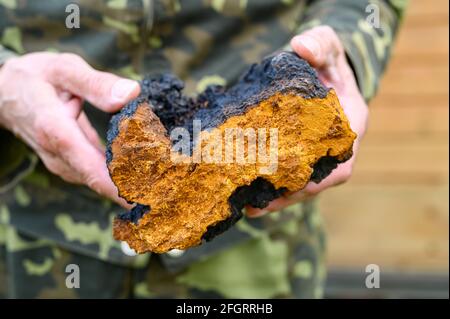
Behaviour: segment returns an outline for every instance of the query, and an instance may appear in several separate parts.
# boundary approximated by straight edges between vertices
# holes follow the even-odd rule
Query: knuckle
[[[344,52],[344,50],[340,40],[336,32],[331,26],[327,25],[322,25],[314,27],[310,31],[310,35],[317,39],[317,41],[321,44],[323,48],[331,48],[336,54],[340,54]]]
[[[103,91],[105,87],[105,83],[98,74],[94,71],[86,75],[86,82],[90,90],[90,92],[101,92]]]
[[[46,134],[42,131],[44,130],[36,130],[35,135],[35,140],[38,145],[42,148],[46,150],[48,150],[49,146],[46,138]]]
[[[79,66],[85,63],[83,59],[79,56],[75,54],[71,53],[61,53],[56,56],[48,66],[47,71],[48,75],[56,80],[64,81],[63,80],[74,68]]]
[[[41,147],[54,153],[60,154],[64,154],[68,150],[70,149],[72,144],[70,138],[64,134],[62,134],[60,130],[53,125],[49,125],[41,124],[36,131],[36,141]]]
[[[69,138],[68,137],[56,134],[52,136],[52,139],[53,143],[58,153],[63,154],[67,152],[67,151],[71,149],[71,142]]]
[[[57,60],[58,61],[62,63],[77,63],[84,62],[84,61],[79,55],[72,53],[62,53],[58,55]]]
[[[317,38],[324,39],[332,37],[334,37],[336,34],[333,28],[327,25],[319,25],[321,26],[317,26],[311,29],[312,32],[311,33],[315,34]]]
[[[112,84],[115,82],[115,76],[90,68],[90,70],[86,72],[86,77],[85,81],[89,89],[88,92],[91,96],[92,99],[96,99],[97,96],[102,96],[105,98],[109,97],[110,92]],[[99,103],[100,102],[106,99],[100,99]]]
[[[51,150],[52,148],[49,136],[51,136],[51,134],[50,130],[48,126],[44,125],[37,124],[37,127],[35,131],[35,140],[40,147],[46,150]]]
[[[58,161],[53,158],[52,158],[49,156],[41,156],[41,158],[46,168],[53,174],[61,176],[62,174],[62,168]]]
[[[15,68],[15,66],[20,58],[16,57],[13,57],[8,59],[3,63],[2,68],[4,70],[9,70],[11,68]]]
[[[335,32],[333,28],[328,25],[323,25],[318,27],[321,32],[325,34],[334,34]]]

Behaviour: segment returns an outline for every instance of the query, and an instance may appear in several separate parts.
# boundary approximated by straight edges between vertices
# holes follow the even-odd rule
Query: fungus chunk
[[[209,86],[205,92],[194,98],[183,95],[183,82],[169,73],[147,78],[141,82],[142,91],[139,97],[127,105],[111,119],[107,140],[107,163],[110,175],[122,198],[137,204],[130,212],[121,214],[114,221],[114,237],[127,243],[139,253],[150,251],[160,253],[173,249],[187,249],[220,234],[240,219],[245,205],[261,208],[266,207],[270,201],[290,192],[301,190],[311,180],[317,183],[327,176],[336,166],[352,157],[352,146],[356,135],[351,129],[334,91],[323,86],[314,71],[307,62],[290,52],[281,52],[251,66],[234,86],[227,89],[219,86]]]

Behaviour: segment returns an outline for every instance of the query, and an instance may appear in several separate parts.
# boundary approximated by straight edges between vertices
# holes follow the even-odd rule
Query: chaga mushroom
[[[286,193],[301,190],[310,180],[318,183],[338,165],[352,157],[352,146],[356,135],[351,129],[334,91],[323,86],[314,71],[307,62],[290,52],[281,52],[251,66],[233,87],[211,86],[195,98],[183,96],[183,82],[169,74],[148,77],[141,82],[142,91],[139,97],[127,105],[112,118],[107,136],[107,163],[110,175],[122,198],[136,204],[132,210],[115,217],[113,232],[116,239],[128,242],[129,246],[139,253],[150,251],[160,253],[173,249],[185,249],[209,240],[226,230],[241,218],[244,205],[263,208],[271,201]],[[188,142],[181,143],[188,136]]]

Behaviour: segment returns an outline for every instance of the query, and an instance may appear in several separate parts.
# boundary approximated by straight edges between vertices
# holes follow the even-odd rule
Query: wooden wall
[[[382,82],[378,95],[370,106],[370,126],[361,149],[353,176],[349,183],[328,191],[321,195],[321,207],[329,233],[328,260],[330,267],[363,267],[370,263],[375,263],[393,270],[436,271],[448,271],[449,245],[449,148],[448,129],[449,103],[448,99],[449,71],[448,55],[449,39],[448,18],[449,4],[448,0],[411,0],[389,67]]]

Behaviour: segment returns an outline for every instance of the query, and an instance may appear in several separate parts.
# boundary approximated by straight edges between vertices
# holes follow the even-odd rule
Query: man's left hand
[[[351,159],[341,164],[327,177],[319,183],[309,182],[306,187],[299,191],[294,193],[288,193],[284,196],[272,201],[265,209],[259,209],[251,207],[247,207],[247,217],[259,217],[264,215],[269,212],[278,211],[288,206],[307,199],[313,197],[327,188],[341,184],[347,181],[351,176],[355,160],[360,144],[362,138],[366,130],[368,115],[368,107],[358,88],[353,72],[347,61],[343,46],[337,35],[331,27],[327,26],[318,26],[292,38],[290,43],[293,50],[301,57],[306,60],[315,68],[322,83],[328,87],[334,88],[352,129],[358,135],[353,146],[353,155]]]

